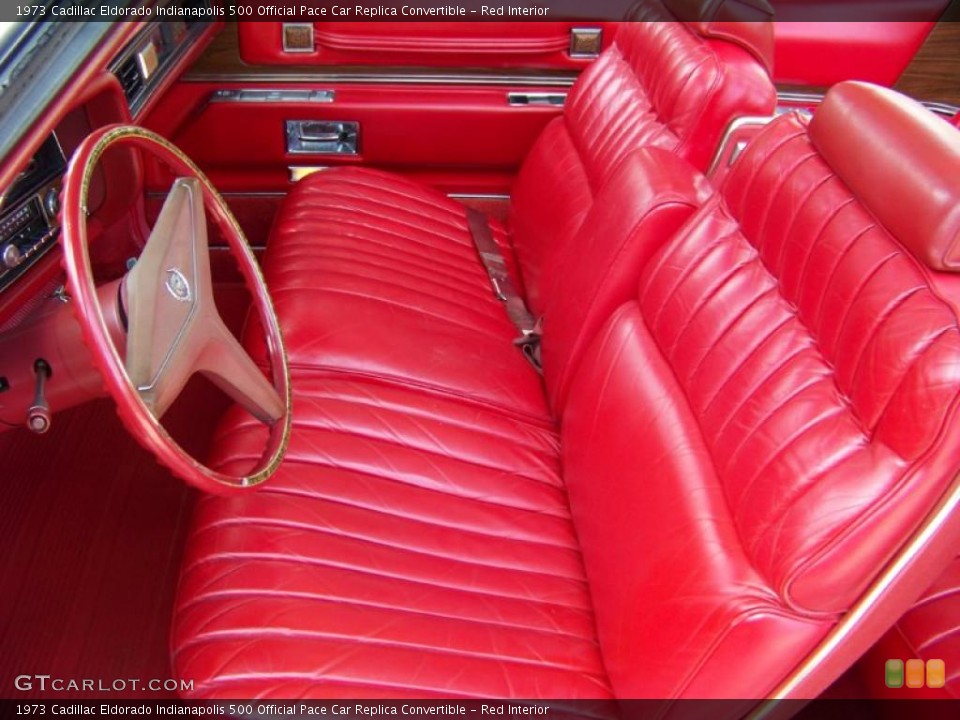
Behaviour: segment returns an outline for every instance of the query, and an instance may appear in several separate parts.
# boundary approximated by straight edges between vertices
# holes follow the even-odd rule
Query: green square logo
[[[904,684],[904,661],[897,659],[888,659],[885,664],[885,683],[887,688],[901,688]]]

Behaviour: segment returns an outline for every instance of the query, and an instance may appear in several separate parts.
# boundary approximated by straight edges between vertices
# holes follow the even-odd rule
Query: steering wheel
[[[255,488],[275,472],[285,453],[291,425],[291,397],[288,365],[278,321],[258,265],[235,218],[208,179],[179,149],[163,138],[138,126],[114,125],[96,130],[81,143],[71,160],[64,180],[61,239],[67,284],[86,345],[127,430],[171,472],[204,491],[221,494]],[[98,289],[95,285],[87,242],[87,197],[96,164],[108,147],[123,144],[149,153],[169,167],[177,176],[138,260],[122,279]],[[229,475],[209,468],[180,447],[159,421],[190,379],[198,371],[209,378],[269,429],[266,447],[253,469],[243,476]],[[248,288],[264,329],[270,366],[270,380],[225,326],[214,303],[208,248],[205,207],[223,233]]]

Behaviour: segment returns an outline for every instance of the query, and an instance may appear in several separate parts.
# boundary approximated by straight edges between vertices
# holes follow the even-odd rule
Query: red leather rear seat
[[[188,544],[173,632],[174,668],[195,681],[196,696],[287,696],[758,697],[769,693],[836,624],[932,507],[960,467],[960,332],[958,324],[960,133],[890,91],[850,82],[832,90],[808,127],[799,116],[782,116],[761,132],[731,170],[719,195],[709,199],[673,237],[661,239],[638,256],[639,291],[600,328],[570,386],[559,439],[547,422],[393,380],[303,368],[294,376],[294,430],[289,458],[266,489],[244,498],[204,498]],[[215,464],[249,463],[262,446],[263,429],[235,410],[220,431]]]
[[[291,191],[272,234],[264,271],[285,330],[291,365],[337,369],[442,389],[543,419],[550,414],[539,379],[510,341],[518,334],[493,294],[472,242],[463,205],[399,177],[363,169],[341,169],[309,176]],[[765,67],[743,44],[762,56],[764,41],[772,38],[772,23],[651,23],[624,23],[613,44],[583,75],[570,92],[564,114],[545,129],[522,167],[513,193],[509,231],[491,219],[493,231],[533,312],[552,324],[550,300],[564,297],[564,290],[546,287],[585,269],[596,270],[592,255],[582,254],[575,268],[560,267],[566,257],[588,246],[599,252],[598,264],[620,251],[606,244],[611,232],[606,202],[596,202],[606,188],[622,186],[623,161],[632,151],[648,147],[705,166],[728,123],[739,114],[772,114],[776,96]],[[636,223],[650,213],[647,223],[681,222],[680,197],[652,197],[644,208],[628,197]],[[592,273],[607,292],[594,306],[608,309],[626,298],[627,282],[603,283],[603,274]],[[563,376],[583,341],[565,325],[567,347],[550,372]],[[676,157],[667,157],[664,171],[652,166],[648,173],[675,176]],[[685,203],[695,203],[705,191],[690,182]]]

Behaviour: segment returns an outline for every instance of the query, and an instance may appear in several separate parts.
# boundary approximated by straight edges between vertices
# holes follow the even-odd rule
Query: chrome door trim
[[[253,84],[276,83],[331,83],[429,85],[474,85],[556,87],[571,87],[576,79],[577,73],[550,76],[514,75],[483,73],[419,73],[409,72],[387,73],[372,71],[342,72],[313,72],[301,73],[277,71],[264,73],[199,73],[187,74],[181,80],[185,82],[221,83],[249,83]]]

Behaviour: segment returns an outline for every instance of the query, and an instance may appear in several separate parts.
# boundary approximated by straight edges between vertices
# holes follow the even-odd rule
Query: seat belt
[[[466,212],[469,229],[476,249],[483,265],[487,272],[495,297],[503,302],[508,316],[520,334],[514,341],[534,368],[541,373],[540,354],[541,322],[529,312],[507,269],[505,261],[499,247],[494,239],[486,216],[482,212],[468,207]]]

